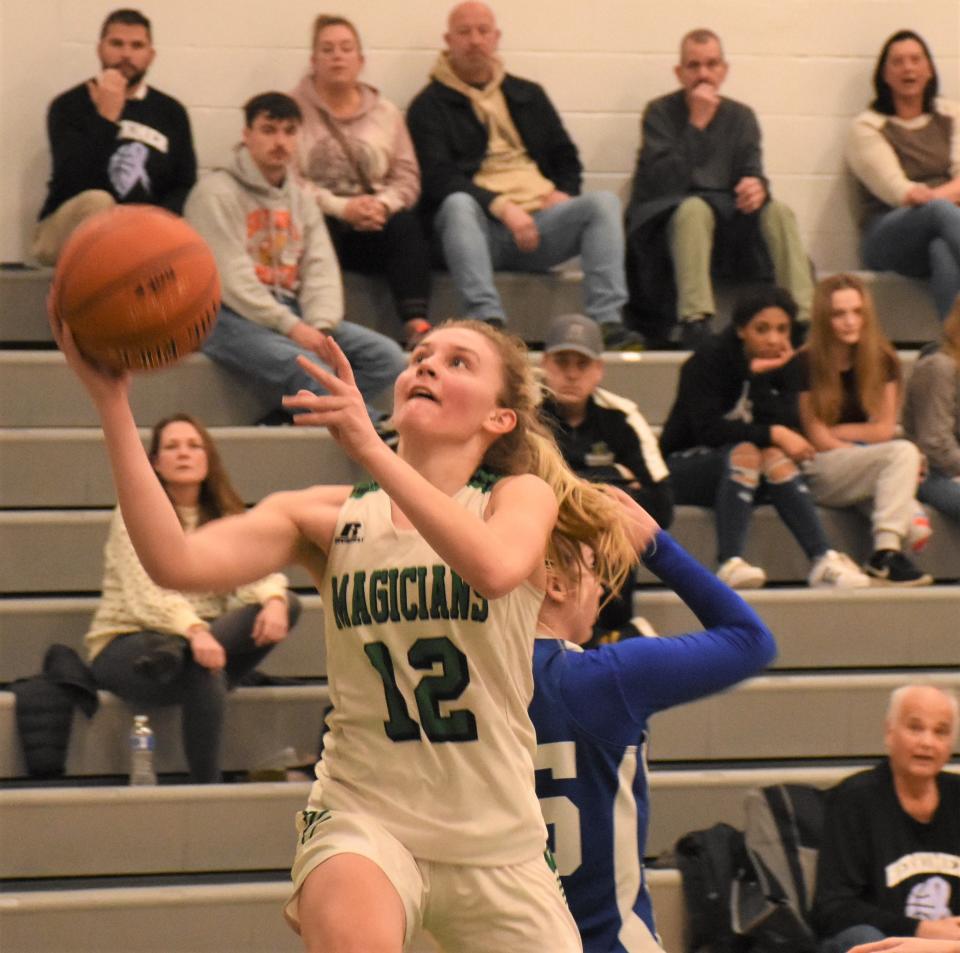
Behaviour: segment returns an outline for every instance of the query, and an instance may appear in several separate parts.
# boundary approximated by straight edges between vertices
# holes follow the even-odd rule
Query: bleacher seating
[[[308,783],[257,783],[136,789],[104,782],[125,774],[124,752],[130,712],[107,693],[91,722],[77,712],[68,757],[68,785],[28,785],[14,725],[13,695],[0,691],[0,877],[0,949],[15,951],[147,951],[160,932],[170,952],[297,950],[300,946],[278,916],[293,845],[292,815],[305,801]],[[781,653],[770,672],[723,695],[658,715],[651,724],[652,820],[648,852],[659,855],[684,831],[722,820],[739,825],[744,792],[754,785],[786,780],[830,785],[882,751],[880,720],[889,688],[917,676],[960,689],[956,624],[960,587],[942,583],[960,576],[960,528],[934,515],[935,538],[919,562],[942,582],[925,590],[833,593],[802,588],[807,565],[779,521],[762,507],[746,557],[766,565],[779,587],[748,594],[777,635]],[[101,556],[113,494],[94,413],[51,344],[42,314],[48,271],[0,271],[0,371],[0,677],[9,680],[37,673],[45,647],[54,641],[80,647],[100,582]],[[251,502],[274,490],[325,482],[352,482],[362,475],[324,432],[250,426],[264,411],[254,396],[200,355],[175,368],[134,382],[134,408],[141,427],[178,408],[194,412],[209,424],[245,499]],[[307,755],[314,749],[327,693],[319,596],[306,594],[301,624],[263,667],[268,674],[308,680],[303,684],[239,689],[230,700],[225,767],[239,772],[271,765],[286,747]],[[654,426],[667,414],[683,353],[609,355],[606,380],[611,389],[636,399]],[[536,342],[549,315],[579,307],[576,276],[505,276],[502,287],[524,336]],[[873,278],[886,326],[901,343],[926,340],[936,332],[927,298],[903,278]],[[657,869],[649,876],[667,951],[680,950],[681,896],[677,872]],[[682,632],[695,623],[673,594],[644,586],[636,606],[663,634]],[[673,531],[708,566],[713,562],[714,534],[711,513],[681,506]],[[183,771],[177,711],[155,713],[159,770],[169,776]],[[392,331],[381,284],[348,278],[348,313],[357,320],[384,313],[383,330]],[[861,559],[868,544],[865,521],[856,513],[822,511],[838,545]],[[440,279],[435,307],[443,315],[455,307],[448,283]],[[890,306],[898,294],[910,295],[915,307]],[[310,592],[305,574],[294,571],[293,584]],[[910,324],[896,324],[894,315],[910,315]]]

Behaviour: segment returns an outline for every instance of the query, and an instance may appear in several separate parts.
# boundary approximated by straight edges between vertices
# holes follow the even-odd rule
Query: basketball
[[[215,261],[206,243],[185,220],[163,209],[146,205],[121,205],[89,217],[71,234],[58,260],[50,295],[50,309],[70,328],[79,349],[87,358],[113,369],[148,370],[171,364],[199,347],[213,326],[220,304],[220,283]]]

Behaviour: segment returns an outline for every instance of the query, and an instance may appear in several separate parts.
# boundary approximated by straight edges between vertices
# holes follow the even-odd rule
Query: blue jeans
[[[873,926],[862,924],[848,928],[821,942],[818,953],[845,953],[858,945],[877,941],[887,938],[885,934]]]
[[[667,460],[676,503],[714,508],[715,514],[719,565],[743,553],[755,505],[762,503],[771,503],[810,561],[826,553],[830,546],[811,495],[801,474],[781,482],[776,482],[758,479],[757,487],[749,487],[733,478],[730,457],[733,447],[727,446],[719,448],[700,447],[671,454]]]
[[[296,356],[302,355],[317,363],[323,365],[314,353],[301,348],[285,335],[249,320],[223,305],[212,332],[202,347],[203,352],[213,360],[245,376],[262,393],[272,409],[280,409],[282,396],[305,389],[315,393],[325,393],[315,380],[302,370],[296,362]],[[383,416],[369,405],[372,399],[392,384],[408,362],[397,343],[374,331],[343,320],[334,330],[332,335],[351,363],[357,384],[373,419]],[[293,304],[288,305],[299,317],[299,312]]]
[[[575,197],[551,208],[531,213],[540,234],[540,243],[534,251],[526,253],[518,249],[509,230],[500,222],[490,217],[469,194],[460,192],[449,195],[442,203],[434,220],[434,229],[441,245],[445,261],[459,293],[464,317],[507,319],[494,280],[496,270],[542,272],[579,254],[583,272],[584,312],[599,323],[622,323],[622,307],[627,299],[624,265],[624,243],[619,200],[610,192],[596,192]]]
[[[897,208],[879,216],[869,223],[863,236],[862,249],[863,259],[868,268],[893,271],[912,277],[927,278],[941,319],[945,318],[960,290],[960,207],[945,199],[938,199],[921,206]]]
[[[928,504],[952,519],[960,523],[960,483],[932,468],[925,479],[918,487],[917,498],[921,501]]]

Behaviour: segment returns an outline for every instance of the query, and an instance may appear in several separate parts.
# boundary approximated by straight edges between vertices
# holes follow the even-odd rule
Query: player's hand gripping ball
[[[58,260],[49,299],[50,311],[69,327],[80,351],[94,362],[116,370],[143,370],[163,367],[198,349],[213,327],[220,304],[220,283],[215,261],[206,243],[185,220],[161,208],[147,205],[121,205],[89,217],[71,234]]]

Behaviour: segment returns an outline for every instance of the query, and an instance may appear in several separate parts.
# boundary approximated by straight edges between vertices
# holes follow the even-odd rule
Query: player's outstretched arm
[[[211,522],[195,533],[185,534],[172,504],[155,473],[141,441],[129,402],[130,374],[114,372],[90,362],[79,352],[68,328],[51,315],[53,333],[69,365],[88,392],[99,413],[123,519],[139,559],[153,580],[162,587],[184,591],[227,591],[288,565],[297,557],[300,538],[292,500],[298,494],[278,494],[246,514]]]
[[[475,589],[491,599],[502,596],[542,569],[547,540],[557,517],[557,504],[552,489],[536,476],[524,475],[502,479],[495,487],[484,520],[464,511],[463,507],[385,445],[372,426],[346,357],[331,337],[326,339],[325,361],[336,370],[336,376],[302,357],[297,361],[330,393],[321,396],[304,391],[283,400],[286,407],[304,411],[295,417],[297,424],[326,426],[344,450],[378,482],[438,555]]]

